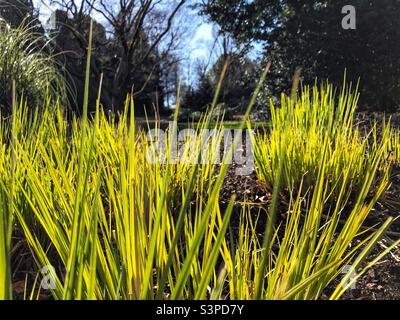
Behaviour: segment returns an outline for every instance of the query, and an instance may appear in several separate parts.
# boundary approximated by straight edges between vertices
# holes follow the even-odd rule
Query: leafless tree
[[[75,37],[81,49],[85,50],[87,46],[87,16],[93,16],[105,26],[108,40],[112,39],[113,62],[111,66],[113,73],[111,96],[113,105],[119,104],[121,97],[121,88],[126,88],[130,86],[130,90],[133,95],[137,95],[145,89],[149,82],[160,67],[165,58],[170,57],[179,42],[180,30],[174,23],[175,18],[188,0],[80,0],[51,0],[50,4],[65,11],[67,17],[73,22],[66,26]],[[147,74],[147,78],[139,84],[130,82],[130,75],[135,72],[139,72],[152,56],[157,57]],[[100,42],[98,47],[103,47],[106,45]],[[93,70],[95,75],[100,70]],[[92,67],[96,69],[95,62]]]

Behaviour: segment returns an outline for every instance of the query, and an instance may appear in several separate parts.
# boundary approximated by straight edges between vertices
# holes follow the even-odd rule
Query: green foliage
[[[243,114],[248,106],[252,94],[256,88],[257,82],[254,80],[258,78],[258,71],[255,63],[248,58],[243,57],[238,54],[221,55],[208,71],[204,73],[200,74],[199,84],[198,88],[189,88],[184,100],[184,106],[192,110],[204,110],[210,105],[221,73],[225,63],[229,64],[222,86],[219,101],[226,111],[233,113]]]
[[[329,145],[324,143],[317,166],[318,170],[311,190],[292,196],[287,213],[287,222],[275,229],[276,214],[280,209],[279,200],[280,181],[284,178],[286,157],[282,150],[277,160],[279,164],[275,172],[274,195],[271,208],[266,212],[262,208],[260,214],[269,216],[264,239],[270,239],[262,244],[246,204],[243,208],[238,236],[231,242],[227,234],[233,207],[233,198],[224,213],[219,206],[219,193],[229,165],[224,164],[219,168],[210,164],[195,164],[204,150],[200,142],[189,141],[183,150],[181,161],[176,163],[168,142],[164,162],[150,162],[148,156],[157,154],[159,146],[134,126],[134,113],[125,112],[119,121],[108,120],[100,107],[93,119],[73,121],[72,127],[67,129],[65,118],[59,108],[57,113],[46,111],[40,118],[30,117],[22,105],[15,111],[15,190],[10,188],[12,179],[12,150],[6,138],[12,128],[4,122],[3,132],[0,189],[6,200],[1,208],[7,212],[10,196],[14,194],[12,205],[16,220],[20,226],[32,251],[39,270],[44,266],[52,264],[57,267],[55,277],[56,288],[52,292],[54,299],[204,299],[208,288],[214,298],[228,297],[234,299],[319,299],[325,288],[335,280],[340,279],[343,267],[350,264],[358,272],[364,272],[360,265],[389,224],[390,220],[379,229],[360,237],[361,242],[350,250],[349,246],[362,232],[363,223],[389,182],[387,170],[375,187],[374,179],[384,153],[373,153],[365,168],[364,181],[356,192],[356,201],[349,203],[348,199],[353,178],[351,166],[345,167],[341,181],[336,186],[337,201],[330,205],[332,195],[326,158],[329,154]],[[351,284],[350,280],[338,286],[333,298],[339,298],[344,288]],[[198,125],[198,129],[209,126],[208,118]],[[133,100],[127,100],[126,111],[133,108]],[[167,132],[166,142],[174,137]],[[217,148],[212,145],[209,149],[212,154]],[[373,199],[367,197],[375,189]]]
[[[205,1],[202,12],[221,26],[222,31],[230,33],[240,43],[250,45],[256,41],[261,42],[266,50],[264,56],[273,62],[269,82],[272,86],[272,92],[282,92],[290,89],[292,78],[296,67],[301,67],[303,80],[307,84],[311,84],[317,79],[327,79],[336,86],[341,84],[344,70],[347,69],[348,79],[354,82],[361,78],[362,97],[361,106],[377,110],[389,110],[397,108],[400,102],[400,87],[398,81],[400,74],[400,64],[397,58],[400,53],[400,47],[398,43],[400,24],[398,17],[400,10],[400,2],[391,0],[373,1],[358,0],[349,2],[344,0],[336,1],[256,0],[251,2],[244,0],[229,1],[225,0]],[[346,5],[353,5],[356,10],[356,30],[343,30],[342,25],[342,8]]]
[[[57,271],[53,274],[55,285],[51,292],[55,299],[205,299],[208,291],[213,299],[318,299],[330,283],[339,278],[344,266],[353,266],[330,297],[336,300],[354,280],[353,273],[362,274],[366,269],[359,270],[362,263],[390,224],[391,218],[377,230],[366,233],[361,230],[362,224],[388,185],[388,167],[382,166],[390,131],[385,134],[382,143],[374,142],[372,149],[367,148],[352,125],[356,95],[343,91],[336,111],[330,86],[321,92],[314,90],[312,104],[308,90],[295,102],[286,97],[281,112],[273,108],[273,129],[285,133],[291,124],[301,136],[312,138],[320,143],[312,185],[305,193],[292,194],[285,224],[276,227],[281,185],[293,181],[288,174],[292,160],[299,156],[288,153],[286,148],[293,136],[283,133],[276,149],[273,174],[273,195],[270,208],[266,209],[267,221],[262,245],[245,204],[237,239],[228,240],[227,233],[233,210],[234,196],[223,213],[219,204],[219,194],[229,167],[225,160],[219,167],[210,163],[200,164],[205,150],[202,140],[188,140],[178,162],[173,151],[179,104],[175,114],[174,128],[166,133],[164,161],[148,161],[158,155],[160,145],[135,126],[133,98],[126,100],[124,112],[118,120],[108,119],[100,106],[99,92],[94,118],[88,117],[91,46],[89,46],[86,74],[83,116],[80,120],[74,117],[69,127],[59,103],[48,98],[42,113],[29,113],[26,104],[13,105],[12,121],[2,118],[0,132],[0,247],[0,298],[11,298],[10,257],[11,222],[15,219],[22,230],[39,269],[54,264]],[[355,201],[348,201],[356,177],[352,162],[362,164],[363,177],[355,191]],[[336,201],[331,205],[333,171],[330,162],[334,158],[343,173],[334,185]],[[269,70],[268,64],[245,112],[246,120]],[[216,130],[206,149],[212,156],[219,152],[218,143],[222,138]],[[355,158],[346,148],[352,138],[356,149],[366,152],[365,158]],[[338,158],[331,152],[338,141],[347,144]],[[217,85],[210,113],[215,107],[226,66]],[[210,127],[210,119],[209,115],[200,121],[196,130]],[[297,149],[307,160],[312,158],[314,149]],[[374,263],[398,244],[400,240],[381,253]],[[382,167],[383,173],[376,185],[374,178]],[[354,248],[349,245],[362,234],[360,241]],[[224,154],[225,159],[232,158],[233,148]],[[254,137],[256,144],[265,143],[264,138]],[[154,136],[159,136],[161,128],[155,127]],[[224,126],[218,121],[213,128],[220,129]],[[35,292],[36,281],[28,291]],[[242,138],[237,133],[234,145]],[[222,268],[217,268],[217,261],[222,261]],[[372,199],[366,197],[374,190]],[[338,135],[340,140],[329,140]],[[244,129],[245,121],[238,127]]]
[[[354,93],[350,88],[343,88],[339,95],[335,96],[335,91],[330,84],[320,88],[314,87],[311,91],[307,86],[298,97],[292,97],[282,94],[280,107],[275,107],[273,103],[270,104],[271,114],[271,129],[268,133],[259,134],[255,146],[255,154],[258,175],[272,187],[276,181],[274,177],[279,165],[279,155],[284,152],[285,162],[283,174],[284,186],[289,189],[298,188],[302,181],[306,189],[314,184],[319,174],[321,157],[326,153],[324,166],[328,183],[333,187],[337,184],[341,185],[345,180],[357,189],[363,184],[368,174],[368,168],[376,155],[384,153],[387,147],[391,133],[390,128],[384,123],[381,140],[377,138],[376,122],[370,133],[360,132],[355,122],[355,110],[358,98],[357,89]],[[389,165],[382,160],[378,168],[384,170]],[[350,167],[349,176],[346,180],[345,173]]]
[[[35,107],[44,102],[48,98],[66,100],[66,87],[62,77],[55,65],[53,58],[43,52],[44,38],[32,33],[33,26],[29,24],[23,24],[17,28],[11,28],[5,21],[0,18],[0,88],[1,94],[0,101],[0,105],[5,113],[9,113],[11,108],[12,84],[14,80],[16,84],[17,95],[20,97],[24,96],[30,106]]]

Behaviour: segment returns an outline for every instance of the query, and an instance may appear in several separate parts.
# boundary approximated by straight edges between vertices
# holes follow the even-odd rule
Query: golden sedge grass
[[[307,92],[299,98],[302,103],[298,110],[288,106],[281,109],[292,113],[290,121],[279,111],[272,108],[275,124],[271,130],[280,130],[282,137],[264,154],[267,139],[278,139],[273,131],[270,137],[254,136],[255,146],[259,145],[258,158],[259,174],[264,172],[274,191],[271,206],[260,211],[268,217],[263,238],[259,237],[247,206],[243,204],[237,239],[227,235],[235,202],[233,197],[224,211],[220,208],[219,195],[229,166],[225,161],[219,166],[198,161],[204,151],[202,141],[191,141],[181,154],[181,161],[176,162],[172,150],[175,129],[167,131],[164,161],[147,161],[159,151],[158,145],[135,126],[134,103],[131,98],[126,99],[125,109],[118,121],[106,117],[98,100],[96,112],[92,118],[87,115],[89,72],[87,70],[83,117],[68,124],[59,103],[48,99],[42,113],[29,113],[25,103],[14,104],[12,121],[4,120],[0,123],[0,242],[0,298],[11,299],[10,245],[13,218],[22,230],[39,270],[45,266],[54,265],[52,296],[57,299],[318,299],[333,281],[340,278],[344,266],[351,265],[358,276],[367,269],[358,270],[390,223],[390,219],[376,231],[360,231],[366,218],[388,185],[388,168],[382,165],[387,150],[380,144],[370,147],[351,126],[350,111],[343,107],[339,116],[329,111],[313,111],[310,115],[320,120],[310,119],[305,111],[311,111]],[[293,185],[298,176],[300,192],[292,194],[286,222],[276,227],[277,213],[280,208],[279,195],[282,185]],[[289,124],[294,120],[295,131],[304,137],[311,132],[319,143],[319,152],[315,154],[316,147],[302,149],[289,133]],[[330,298],[337,299],[355,279],[349,271]],[[37,279],[26,290],[26,298],[37,298],[42,287]],[[313,178],[303,178],[304,166],[294,167],[302,158],[305,164],[312,163]],[[246,112],[247,117],[268,71],[268,64]],[[333,140],[351,146],[343,154],[334,148]],[[209,128],[210,116],[204,116],[196,129]],[[328,87],[321,101],[328,101],[332,94]],[[349,244],[361,235],[360,243],[349,250]],[[214,102],[215,106],[223,77],[223,71]],[[221,141],[218,129],[212,141]],[[225,154],[225,159],[231,159],[233,148]],[[349,194],[355,194],[355,201],[348,203]],[[212,145],[208,150],[213,155],[218,149]],[[378,170],[382,170],[379,182],[375,181]],[[334,204],[328,200],[333,196],[332,187],[336,198]],[[222,122],[216,122],[215,129],[223,127]],[[343,93],[342,100],[353,100]],[[373,199],[366,198],[373,188]],[[391,247],[381,253],[380,257],[389,251]],[[176,121],[180,106],[174,115]],[[272,168],[270,155],[274,155]]]
[[[382,137],[378,139],[377,134],[377,123],[373,125],[369,133],[361,134],[355,122],[355,111],[358,99],[357,89],[353,92],[350,86],[344,87],[337,97],[332,86],[328,84],[317,88],[305,87],[299,97],[282,95],[280,107],[275,107],[271,101],[270,105],[272,119],[270,132],[257,135],[257,143],[255,143],[255,157],[257,164],[257,175],[272,188],[275,182],[274,174],[278,169],[280,153],[284,152],[283,185],[289,189],[298,188],[302,180],[305,191],[316,181],[320,166],[320,160],[323,153],[327,153],[325,157],[326,175],[333,189],[336,183],[342,184],[344,177],[344,173],[350,166],[349,179],[354,189],[362,186],[371,158],[387,149],[392,133],[388,125],[383,122]],[[377,169],[385,171],[387,164],[383,158]]]

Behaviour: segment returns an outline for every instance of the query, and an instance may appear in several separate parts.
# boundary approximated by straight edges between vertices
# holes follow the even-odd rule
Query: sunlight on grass
[[[253,135],[258,176],[272,189],[272,199],[267,207],[259,207],[259,216],[266,218],[265,231],[261,236],[257,231],[253,208],[248,204],[235,202],[235,195],[224,208],[220,203],[220,195],[229,167],[228,161],[242,136],[237,133],[231,148],[225,151],[223,161],[219,164],[200,162],[206,150],[210,159],[220,152],[224,123],[219,120],[211,124],[211,117],[226,69],[222,73],[211,109],[194,128],[198,134],[204,128],[215,128],[205,150],[202,140],[190,140],[178,156],[173,152],[179,105],[176,110],[172,130],[165,130],[161,155],[159,140],[151,139],[144,129],[135,127],[134,99],[127,97],[124,111],[118,118],[106,116],[98,98],[94,117],[88,117],[90,50],[89,45],[83,115],[68,122],[60,100],[46,99],[40,111],[29,112],[25,102],[13,103],[12,118],[2,118],[0,134],[0,299],[12,299],[12,286],[10,265],[12,228],[21,230],[31,251],[37,270],[54,265],[52,295],[55,299],[319,299],[337,281],[329,294],[331,299],[338,299],[349,286],[367,269],[363,263],[391,222],[391,218],[374,230],[361,229],[367,217],[388,185],[391,162],[387,161],[390,141],[398,142],[387,124],[380,139],[376,134],[376,124],[368,137],[363,137],[353,122],[357,95],[345,87],[336,99],[331,85],[313,90],[305,89],[295,101],[284,95],[279,109],[271,104],[272,121],[269,133]],[[268,73],[268,63],[238,129],[244,128],[254,102]],[[36,282],[27,287],[25,297],[36,298],[42,289]],[[282,190],[290,194],[289,206],[283,207],[279,200]],[[161,136],[161,127],[156,123],[152,138]],[[374,263],[399,243],[395,243],[375,258]],[[237,226],[233,224],[234,207],[239,220]],[[345,266],[352,266],[343,278],[342,270]],[[284,210],[286,219],[279,218]]]

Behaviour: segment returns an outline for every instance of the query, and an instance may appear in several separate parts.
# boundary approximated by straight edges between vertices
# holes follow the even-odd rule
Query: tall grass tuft
[[[23,95],[32,107],[44,103],[48,98],[57,99],[64,101],[67,97],[67,88],[64,79],[55,64],[53,57],[45,53],[45,49],[47,41],[43,36],[39,35],[34,32],[34,22],[28,23],[23,23],[19,28],[11,28],[6,21],[0,18],[0,89],[1,93],[0,104],[6,112],[10,113],[11,109],[12,84],[15,80],[19,97]]]
[[[333,281],[340,279],[343,267],[350,264],[358,277],[365,269],[359,268],[390,223],[390,219],[376,231],[364,232],[361,227],[388,183],[388,168],[382,165],[385,154],[384,142],[369,146],[352,127],[351,112],[345,106],[353,106],[355,98],[346,92],[341,95],[342,102],[338,111],[332,109],[333,101],[330,86],[321,96],[315,91],[312,105],[307,94],[295,103],[286,98],[281,111],[272,108],[273,124],[271,136],[254,136],[259,174],[272,185],[273,193],[271,207],[262,209],[268,220],[263,237],[259,236],[247,207],[240,212],[241,219],[237,238],[228,239],[227,231],[231,223],[235,196],[224,210],[220,207],[219,196],[229,166],[225,160],[220,166],[200,160],[205,156],[212,160],[219,151],[222,123],[217,120],[209,140],[189,139],[176,154],[175,147],[178,106],[173,127],[163,133],[157,125],[150,135],[135,126],[134,101],[127,97],[124,111],[118,120],[106,117],[98,99],[95,113],[92,117],[87,114],[89,75],[87,70],[83,117],[68,124],[59,101],[47,99],[41,114],[28,112],[26,103],[14,104],[12,121],[2,120],[0,131],[0,241],[0,298],[11,298],[10,243],[13,218],[22,231],[31,250],[38,272],[46,268],[52,279],[48,288],[55,299],[319,299]],[[282,185],[294,186],[298,178],[300,193],[292,192],[286,221],[277,225],[280,209],[279,193]],[[338,299],[355,279],[350,271],[332,293],[331,299]],[[201,129],[210,127],[211,115],[205,115],[196,128],[199,137]],[[268,65],[246,112],[246,119],[268,71]],[[223,76],[223,71],[212,108],[216,103]],[[375,183],[373,199],[366,198]],[[358,237],[361,242],[353,248],[349,246]],[[36,282],[28,290],[35,297]],[[233,148],[223,156],[229,160],[232,156]],[[380,179],[376,185],[377,172],[382,168]],[[313,144],[302,148],[310,137]],[[330,108],[318,110],[319,103]],[[242,138],[237,134],[234,145]],[[90,47],[87,64],[90,69]],[[350,193],[356,197],[349,203]],[[338,146],[345,143],[343,152]],[[391,246],[377,258],[388,252]]]
[[[369,133],[363,135],[355,124],[355,111],[359,95],[356,90],[352,91],[351,86],[344,86],[339,95],[335,94],[335,90],[330,84],[312,88],[305,87],[299,96],[293,95],[292,97],[282,94],[280,107],[275,107],[271,101],[270,105],[272,121],[270,132],[258,135],[255,147],[255,156],[257,164],[257,173],[259,177],[272,187],[275,183],[274,172],[278,170],[279,156],[283,150],[285,160],[283,171],[283,185],[289,189],[298,188],[301,181],[305,190],[317,180],[321,158],[324,153],[326,178],[332,186],[343,181],[345,177],[344,173],[350,168],[348,181],[352,182],[353,189],[361,186],[365,179],[365,175],[372,158],[386,149],[391,135],[391,131],[388,126],[384,126],[382,137],[378,140],[376,122]],[[384,170],[385,163],[383,158],[378,168]]]
[[[263,242],[257,237],[256,229],[249,214],[244,214],[240,227],[238,239],[234,249],[224,251],[224,259],[227,263],[227,274],[231,299],[319,299],[325,294],[337,300],[372,264],[366,267],[362,265],[374,246],[391,223],[391,217],[376,231],[369,232],[362,229],[365,220],[380,197],[387,187],[388,181],[388,172],[386,172],[379,183],[372,199],[368,201],[368,195],[374,182],[374,177],[384,154],[379,152],[373,156],[368,164],[364,182],[356,193],[354,204],[348,200],[352,192],[351,167],[346,168],[341,181],[337,186],[336,198],[334,204],[330,201],[333,195],[327,176],[326,167],[327,147],[326,143],[319,161],[317,177],[312,187],[301,193],[303,182],[300,183],[300,192],[292,192],[289,207],[285,213],[287,218],[274,228],[277,212],[273,210],[278,204],[277,198],[273,198]],[[276,179],[283,179],[283,162],[280,166],[281,172],[276,172]],[[325,290],[336,281],[338,283],[331,293]],[[388,252],[392,247],[380,254],[375,262]],[[284,154],[279,157],[282,162],[287,160]],[[275,185],[274,194],[280,188]],[[356,238],[360,243],[354,245]]]

